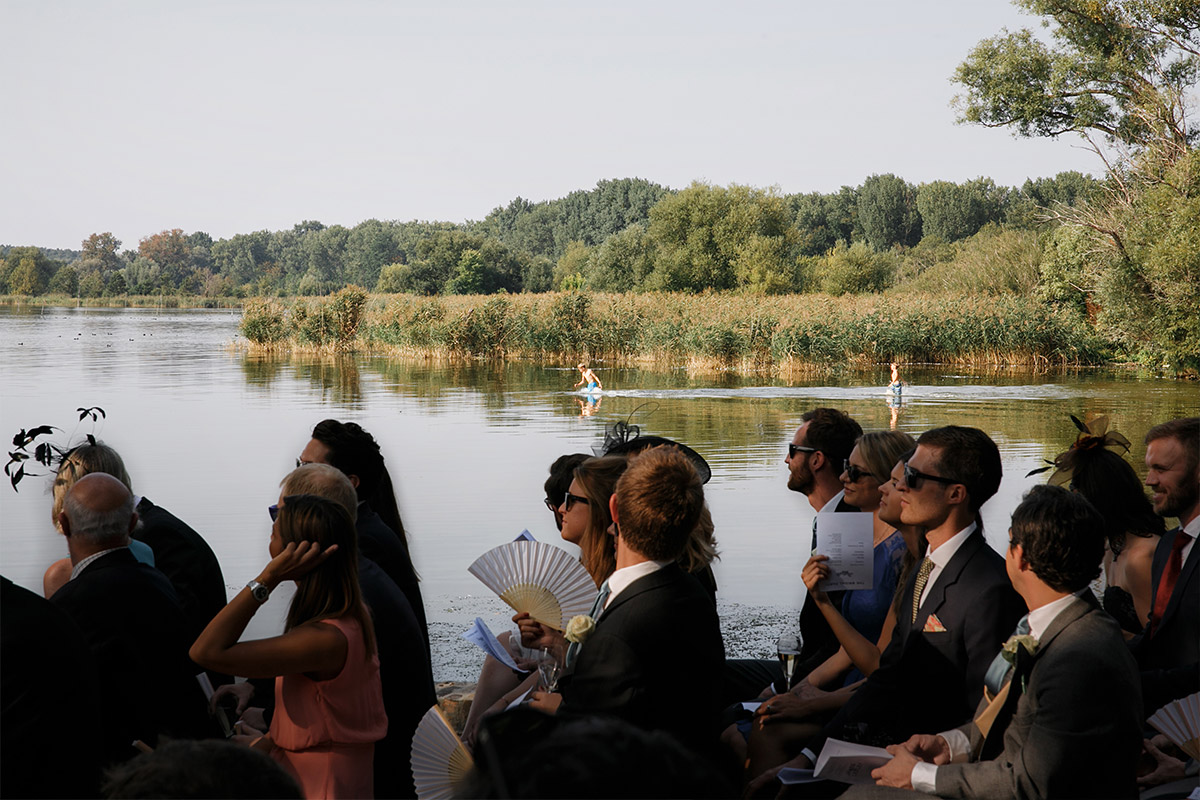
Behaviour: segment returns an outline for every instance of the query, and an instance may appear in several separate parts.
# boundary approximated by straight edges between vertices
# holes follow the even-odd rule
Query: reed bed
[[[826,295],[761,296],[732,294],[591,294],[577,293],[428,297],[405,295],[367,296],[359,289],[348,289],[328,298],[300,300],[289,305],[276,301],[247,301],[241,332],[256,346],[353,349],[426,358],[533,359],[552,362],[603,361],[609,364],[660,363],[685,364],[693,370],[801,370],[833,364],[865,365],[886,362],[1040,366],[1091,365],[1110,360],[1110,348],[1078,313],[1048,307],[1028,297],[906,294],[834,297]]]

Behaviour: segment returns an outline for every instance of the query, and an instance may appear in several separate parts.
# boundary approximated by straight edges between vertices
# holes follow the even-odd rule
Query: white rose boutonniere
[[[1037,639],[1034,636],[1027,634],[1015,635],[1011,637],[1003,644],[1002,653],[1003,658],[1011,664],[1015,665],[1017,656],[1018,649],[1024,649],[1030,656],[1035,655],[1038,647]]]
[[[592,617],[585,615],[579,615],[572,618],[567,625],[565,633],[565,638],[569,642],[582,645],[595,629],[596,624]]]

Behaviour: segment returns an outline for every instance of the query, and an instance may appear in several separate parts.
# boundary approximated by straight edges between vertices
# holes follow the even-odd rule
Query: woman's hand
[[[830,572],[827,562],[829,557],[817,554],[810,557],[802,571],[802,579],[810,594],[818,604],[829,604],[829,597],[824,591],[817,588],[820,582],[829,577]]]
[[[285,581],[296,580],[309,573],[339,549],[336,543],[323,551],[319,543],[306,541],[288,543],[280,553],[272,559],[259,577],[259,581],[272,588]]]
[[[755,722],[763,726],[788,722],[795,722],[805,720],[815,713],[823,709],[818,700],[827,693],[810,686],[805,697],[791,691],[780,694],[762,703],[755,712]]]

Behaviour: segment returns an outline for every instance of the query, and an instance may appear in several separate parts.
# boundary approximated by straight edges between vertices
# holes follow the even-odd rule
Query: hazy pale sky
[[[1070,169],[1099,173],[1101,164],[1076,138],[1016,140],[1009,132],[954,124],[952,72],[976,42],[1002,29],[1039,26],[1005,0],[677,1],[407,2],[376,0],[127,0],[0,0],[0,103],[5,121],[0,128],[0,244],[76,248],[92,232],[112,231],[129,248],[161,229],[204,230],[216,239],[260,229],[281,230],[307,218],[350,226],[366,219],[476,220],[513,199],[550,200],[610,178],[641,177],[678,189],[695,180],[779,187],[782,192],[833,191],[877,173],[893,172],[914,183],[988,176],[1005,186]]]

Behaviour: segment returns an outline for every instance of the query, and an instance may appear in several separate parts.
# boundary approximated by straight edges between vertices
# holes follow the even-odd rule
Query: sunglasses
[[[925,480],[930,480],[947,485],[959,484],[963,482],[955,479],[923,473],[913,468],[909,465],[905,464],[903,476],[904,481],[908,488],[914,491],[919,491]]]
[[[268,507],[268,513],[272,522],[276,521],[278,517],[279,511],[279,507],[277,504],[273,504]]]
[[[564,496],[563,506],[563,510],[569,512],[575,503],[582,503],[586,505],[590,505],[590,501],[588,498],[567,492]]]
[[[548,509],[555,513],[558,513],[558,509],[563,504],[557,503],[553,500],[549,498],[544,499],[544,503]]]
[[[867,471],[851,463],[848,458],[843,461],[844,471],[851,482],[856,483],[864,477],[870,477],[875,478],[874,474]]]
[[[800,445],[793,444],[789,443],[787,446],[788,450],[788,458],[790,459],[795,457],[798,452],[810,453],[817,452],[816,448]]]

